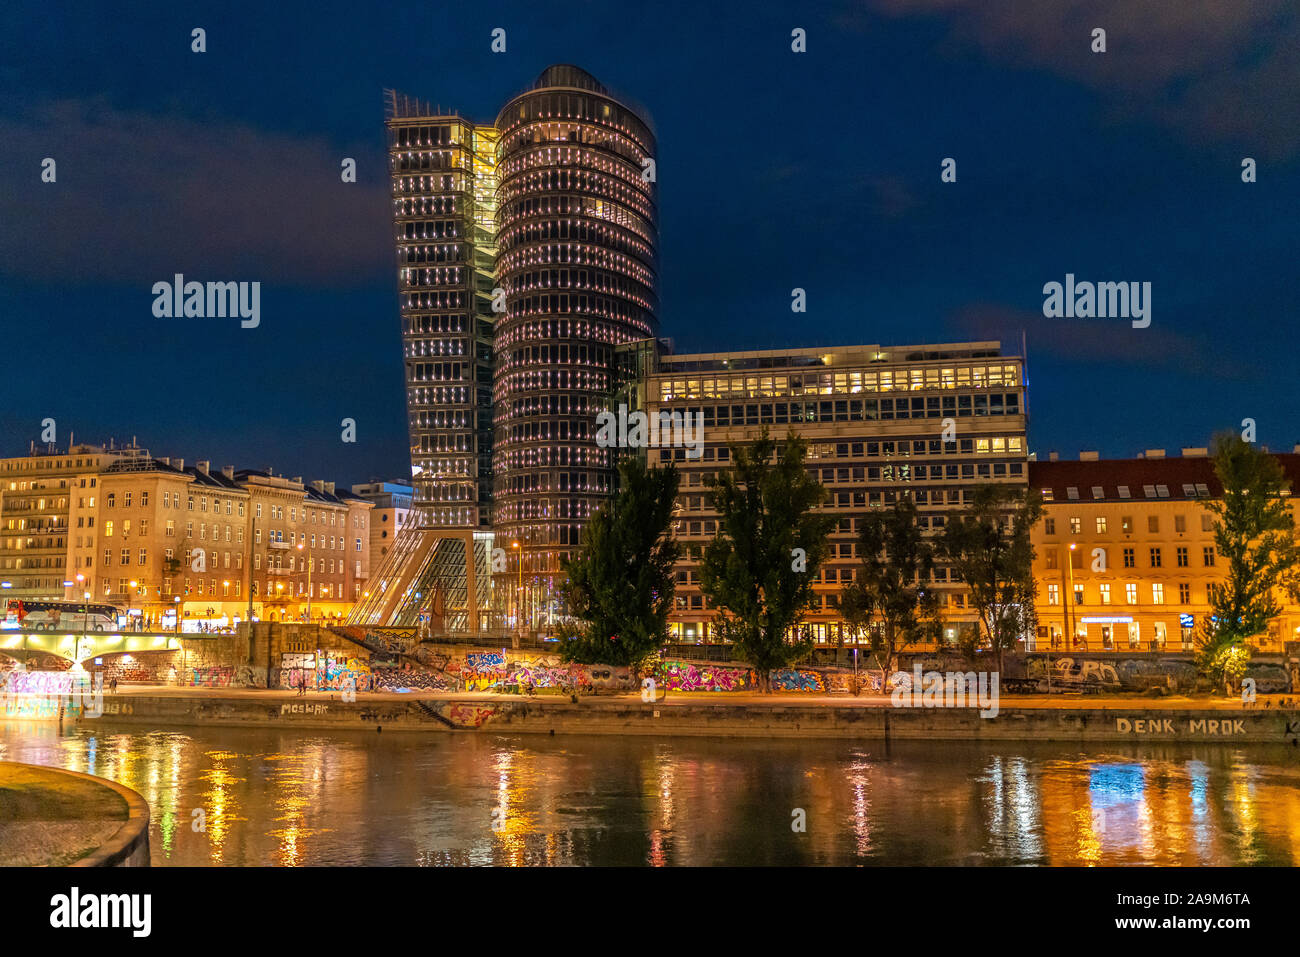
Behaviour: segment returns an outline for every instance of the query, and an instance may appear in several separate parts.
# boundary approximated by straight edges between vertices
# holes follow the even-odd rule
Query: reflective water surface
[[[139,791],[151,804],[153,865],[378,865],[1037,864],[1294,864],[1300,861],[1300,753],[1284,747],[1209,745],[1098,746],[1089,754],[1075,746],[920,742],[868,742],[507,736],[478,734],[394,734],[205,728],[153,733],[128,726],[67,729],[42,723],[0,722],[0,759],[62,767],[109,777]]]

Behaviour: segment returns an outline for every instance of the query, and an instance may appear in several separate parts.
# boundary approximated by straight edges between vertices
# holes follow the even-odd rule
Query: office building
[[[700,458],[691,460],[685,447],[648,449],[650,464],[675,462],[682,475],[675,533],[685,545],[705,545],[718,531],[717,515],[710,505],[705,479],[728,467],[731,444],[752,441],[765,427],[778,441],[791,430],[808,441],[807,468],[830,492],[825,506],[839,521],[831,535],[831,553],[814,581],[815,599],[805,619],[817,644],[828,645],[852,637],[830,601],[855,577],[861,522],[871,509],[888,508],[905,496],[916,503],[922,528],[933,535],[941,531],[948,515],[969,501],[973,488],[984,483],[1008,483],[1023,491],[1027,482],[1025,386],[1022,357],[1004,354],[1000,344],[992,341],[915,346],[860,346],[658,356],[655,369],[633,384],[634,402],[651,416],[692,414],[703,418],[703,446]],[[688,554],[679,561],[671,634],[683,641],[709,640],[713,611],[700,588],[699,563]],[[946,640],[953,641],[976,621],[964,588],[941,563],[935,574]]]

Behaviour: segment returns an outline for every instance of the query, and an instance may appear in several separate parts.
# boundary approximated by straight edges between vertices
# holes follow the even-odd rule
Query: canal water
[[[1177,745],[1093,746],[912,742],[866,742],[618,737],[293,731],[227,728],[150,731],[128,726],[65,729],[46,723],[0,722],[0,759],[72,769],[111,778],[140,792],[151,805],[153,865],[909,865],[1104,864],[1230,865],[1300,863],[1300,752],[1283,746]]]

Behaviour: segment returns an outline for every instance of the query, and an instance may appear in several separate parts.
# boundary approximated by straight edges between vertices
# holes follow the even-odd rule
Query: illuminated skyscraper
[[[496,130],[387,90],[387,121],[412,476],[414,505],[352,619],[357,623],[410,625],[435,610],[451,630],[477,629],[478,617],[469,607],[470,579],[465,559],[474,553],[486,580],[492,483],[492,363],[497,137]],[[487,610],[485,588],[477,610]]]
[[[496,325],[494,527],[499,543],[521,542],[531,607],[540,613],[560,561],[577,546],[582,527],[613,490],[614,450],[597,447],[595,420],[613,390],[616,346],[657,336],[657,221],[653,167],[655,140],[646,120],[583,70],[563,64],[545,70],[531,88],[508,102],[498,116],[499,161],[497,282],[506,293],[506,311]]]
[[[388,130],[415,506],[352,620],[363,624],[413,624],[435,593],[446,597],[448,631],[486,624],[484,601],[470,602],[474,580],[486,582],[492,535],[510,556],[508,573],[498,575],[517,598],[508,605],[538,623],[546,610],[560,562],[578,543],[582,527],[613,489],[614,452],[595,445],[595,420],[615,388],[615,347],[657,335],[657,220],[654,193],[654,137],[645,119],[576,66],[550,66],[527,91],[510,100],[490,127],[389,91]],[[516,585],[525,576],[526,602]]]

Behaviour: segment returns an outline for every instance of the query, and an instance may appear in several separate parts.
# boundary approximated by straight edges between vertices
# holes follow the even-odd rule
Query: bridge
[[[154,651],[181,650],[181,640],[205,639],[220,636],[190,635],[177,636],[173,633],[129,633],[107,632],[69,632],[43,630],[39,631],[0,631],[0,653],[13,657],[25,657],[27,653],[42,653],[57,656],[69,661],[84,661],[108,654]]]

